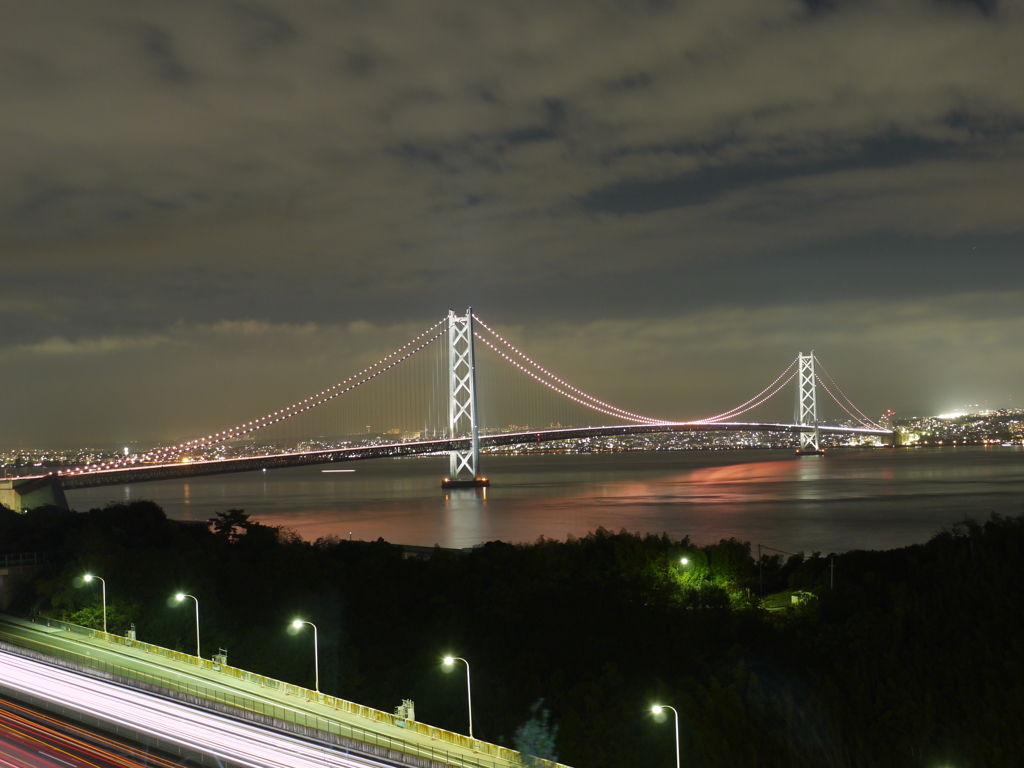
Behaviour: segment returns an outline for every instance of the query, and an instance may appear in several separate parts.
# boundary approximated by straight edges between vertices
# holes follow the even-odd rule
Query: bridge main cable
[[[567,392],[538,375],[507,355],[479,333],[474,333],[475,337],[484,343],[508,362],[540,383],[577,403],[602,413],[629,421],[641,423],[657,424],[676,423],[669,420],[658,419],[637,414],[621,409],[597,399],[562,380],[530,358],[482,321],[474,313],[473,318],[482,327],[517,355],[550,379],[579,397]]]
[[[260,418],[212,435],[165,448],[154,450],[129,459],[101,463],[58,473],[66,475],[136,466],[141,463],[160,463],[179,457],[187,451],[214,446],[243,436],[306,412],[364,384],[409,358],[443,336],[448,331],[445,327],[404,355],[392,360],[446,322],[446,317],[389,355],[347,379],[286,408],[266,415]],[[390,364],[382,366],[390,360]],[[343,386],[354,381],[347,387]]]
[[[837,390],[851,407],[860,415],[856,415],[840,401],[820,377],[816,374],[818,381],[835,402],[855,420],[867,427],[878,429],[883,429],[883,427],[872,420],[857,407],[843,391],[827,371],[821,364],[816,355],[814,356],[818,366]]]
[[[798,358],[795,358],[776,380],[758,394],[744,403],[730,410],[709,418],[698,420],[694,423],[711,423],[724,420],[747,412],[762,404],[782,390],[795,376],[796,371],[783,381],[782,380],[796,364]]]

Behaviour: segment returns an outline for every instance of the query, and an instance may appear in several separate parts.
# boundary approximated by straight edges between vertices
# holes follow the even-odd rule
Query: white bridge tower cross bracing
[[[801,429],[799,433],[799,454],[817,454],[821,453],[819,426],[816,403],[816,378],[814,366],[814,351],[807,355],[798,353],[799,366],[796,423],[803,427],[813,427],[813,429]]]
[[[443,483],[443,487],[481,487],[487,485],[487,480],[480,475],[479,434],[476,389],[473,321],[471,307],[464,316],[459,316],[450,310],[448,318],[449,360],[449,435],[452,439],[462,436],[469,436],[472,444],[468,450],[450,450],[450,473]]]

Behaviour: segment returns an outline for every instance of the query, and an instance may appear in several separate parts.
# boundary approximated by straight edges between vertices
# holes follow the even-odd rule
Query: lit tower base
[[[809,355],[799,354],[799,385],[797,395],[797,424],[803,427],[813,427],[809,429],[799,429],[799,446],[795,453],[800,456],[823,456],[825,452],[820,446],[820,434],[816,406],[816,376],[814,368],[814,355],[813,350]]]
[[[476,488],[482,488],[489,487],[489,482],[488,478],[477,478],[461,480],[454,480],[447,477],[442,480],[441,487],[445,489]]]
[[[450,474],[442,482],[442,488],[480,488],[489,486],[488,479],[480,475],[480,461],[475,372],[474,342],[472,309],[468,308],[465,316],[457,316],[450,310],[448,318],[449,358],[449,434],[454,440],[457,436],[468,434],[471,439],[470,449],[450,451]]]

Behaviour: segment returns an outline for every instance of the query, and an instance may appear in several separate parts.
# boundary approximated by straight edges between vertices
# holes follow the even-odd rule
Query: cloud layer
[[[823,367],[862,410],[875,417],[886,408],[934,413],[973,403],[990,407],[1021,402],[1017,383],[1024,358],[1018,342],[1024,335],[1024,311],[1016,292],[959,297],[938,308],[928,301],[898,303],[852,301],[825,305],[759,308],[718,308],[667,317],[599,320],[499,327],[500,333],[544,366],[590,394],[628,410],[671,420],[706,418],[746,401],[772,382],[799,352],[815,351]],[[7,434],[38,435],[55,447],[185,440],[221,430],[282,408],[348,378],[427,329],[409,324],[288,325],[258,322],[224,322],[208,325],[176,324],[161,334],[71,340],[59,337],[0,351],[2,369],[33,373],[8,379],[4,385],[9,402],[38,404],[38,408],[13,408],[4,421]],[[748,417],[766,421],[790,419],[796,395],[791,389]],[[821,393],[823,418],[836,421],[846,416]],[[480,384],[484,398],[494,371],[516,378],[514,370],[489,366]]]
[[[172,3],[39,1],[5,6],[0,39],[0,134],[6,153],[0,184],[0,314],[7,328],[2,357],[19,360],[28,382],[47,377],[60,357],[64,374],[86,381],[97,358],[115,356],[129,391],[143,392],[168,356],[186,353],[181,334],[218,338],[216,327],[305,328],[322,355],[336,340],[322,330],[365,321],[383,353],[392,328],[419,328],[451,306],[475,305],[483,314],[524,333],[582,377],[594,371],[551,346],[608,323],[605,352],[668,370],[698,347],[678,329],[706,326],[707,366],[745,381],[768,372],[730,359],[726,340],[748,340],[748,365],[756,366],[765,328],[779,327],[791,348],[836,343],[853,371],[875,365],[880,348],[905,354],[862,384],[865,398],[879,405],[931,406],[925,375],[893,380],[892,365],[950,372],[978,354],[978,333],[992,357],[976,358],[986,372],[1018,358],[1008,333],[1017,315],[989,309],[1024,303],[1020,201],[1024,192],[1024,13],[1019,2],[931,0],[737,0],[468,3],[188,0]],[[282,351],[250,342],[274,333],[232,334],[238,371],[255,370]],[[659,327],[677,328],[655,352],[622,329]],[[140,394],[135,417],[163,435],[179,417],[148,412]],[[62,426],[36,418],[18,427],[17,439],[60,435]],[[712,396],[705,380],[678,385],[684,401]],[[649,396],[610,375],[600,383],[626,398]],[[210,388],[230,387],[229,365],[214,365]],[[806,317],[827,318],[838,336],[810,332]]]

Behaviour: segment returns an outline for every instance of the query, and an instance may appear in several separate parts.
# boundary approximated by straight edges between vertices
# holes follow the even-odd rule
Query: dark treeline
[[[232,665],[312,687],[312,636],[286,630],[296,616],[316,623],[320,632],[321,690],[390,712],[404,698],[415,699],[418,719],[456,731],[466,731],[465,674],[446,672],[439,659],[450,652],[472,663],[475,734],[506,745],[544,699],[561,761],[583,768],[674,765],[673,722],[656,722],[649,707],[658,702],[678,708],[684,764],[707,766],[1010,766],[1020,762],[1024,709],[1024,517],[962,523],[921,545],[885,552],[851,552],[833,557],[753,558],[748,545],[731,539],[706,548],[658,536],[598,531],[583,538],[515,546],[493,541],[465,554],[436,550],[429,559],[404,559],[398,546],[331,539],[308,543],[288,532],[252,523],[239,511],[224,512],[213,527],[171,521],[150,501],[78,513],[45,508],[21,515],[0,509],[0,552],[45,552],[47,564],[16,607],[99,626],[99,585],[74,586],[87,571],[106,578],[110,631],[122,633],[134,622],[139,639],[194,653],[194,607],[168,601],[179,589],[200,599],[204,657],[225,646]],[[815,594],[797,607],[768,612],[757,598],[763,590],[801,589]]]

